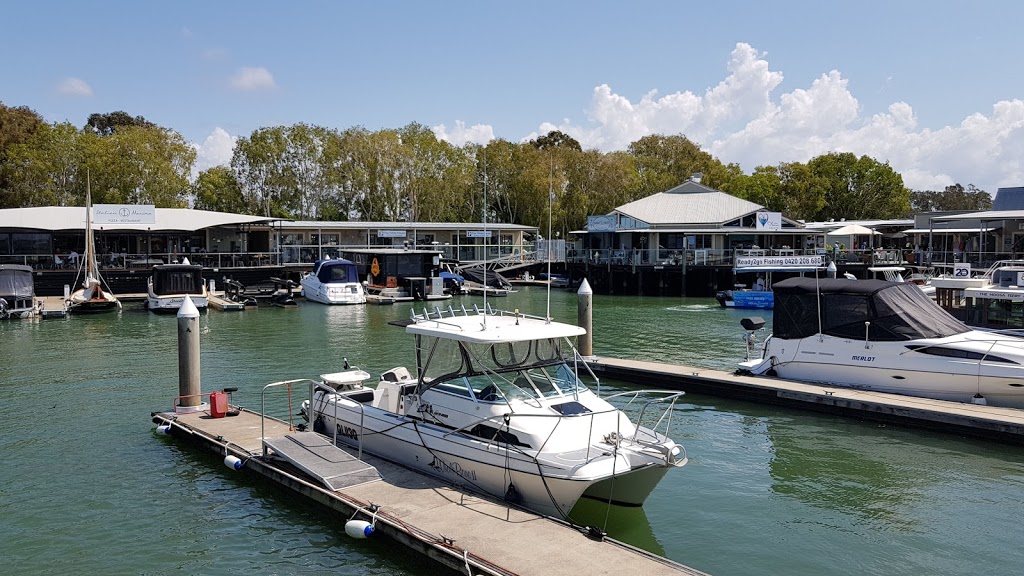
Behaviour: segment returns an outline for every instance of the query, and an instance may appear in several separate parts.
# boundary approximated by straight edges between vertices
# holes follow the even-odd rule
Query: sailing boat
[[[120,308],[120,302],[112,293],[103,290],[103,282],[97,261],[92,225],[92,216],[91,193],[88,176],[87,177],[86,220],[86,236],[84,266],[84,280],[81,288],[72,293],[67,302],[67,311],[73,313],[88,313],[105,312]]]

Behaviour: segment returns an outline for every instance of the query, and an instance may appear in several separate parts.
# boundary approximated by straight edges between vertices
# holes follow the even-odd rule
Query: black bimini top
[[[773,335],[782,339],[798,339],[819,334],[819,299],[820,303],[820,330],[823,334],[845,338],[863,339],[867,335],[864,322],[870,322],[870,339],[874,341],[902,341],[926,338],[940,338],[972,330],[937,305],[915,285],[910,283],[896,283],[877,280],[821,279],[797,277],[776,282],[772,286],[774,296]]]

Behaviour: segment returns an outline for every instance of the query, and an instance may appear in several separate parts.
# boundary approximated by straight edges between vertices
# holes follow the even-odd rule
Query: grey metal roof
[[[914,219],[889,219],[887,220],[848,220],[820,222],[806,222],[805,227],[809,229],[818,230],[825,230],[836,229],[851,224],[855,224],[871,228],[910,226],[914,225]]]
[[[279,224],[284,229],[347,229],[351,230],[382,229],[450,230],[484,230],[484,223],[405,222],[380,222],[358,221],[284,221]],[[515,224],[499,223],[489,223],[485,226],[488,230],[537,231],[538,227]]]
[[[218,226],[277,222],[281,219],[179,208],[155,208],[155,223],[151,225],[139,224],[103,225],[102,230],[148,231],[193,231]],[[43,207],[0,209],[0,229],[11,229],[15,228],[50,231],[73,230],[84,230],[86,226],[86,208],[82,207]]]
[[[1024,209],[1020,210],[997,210],[961,213],[944,216],[937,216],[931,219],[935,221],[975,220],[1001,220],[1024,219]]]
[[[993,211],[1019,210],[1024,210],[1024,187],[1006,187],[998,189],[993,201]]]
[[[652,225],[721,224],[763,209],[761,205],[724,193],[692,181],[688,181],[676,187],[620,206],[614,211]]]

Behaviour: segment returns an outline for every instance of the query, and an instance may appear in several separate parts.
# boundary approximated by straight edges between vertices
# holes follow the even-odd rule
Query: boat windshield
[[[517,399],[533,399],[558,396],[571,395],[586,388],[563,357],[563,350],[560,339],[546,339],[507,343],[473,343],[437,337],[417,336],[417,358],[424,389],[434,386],[449,392],[474,396],[483,401],[501,401]]]

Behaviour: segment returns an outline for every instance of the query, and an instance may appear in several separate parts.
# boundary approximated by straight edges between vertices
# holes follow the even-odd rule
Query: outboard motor
[[[760,317],[748,317],[741,319],[741,326],[747,331],[743,337],[746,348],[746,360],[750,361],[757,347],[757,342],[756,333],[764,328],[765,320]]]

